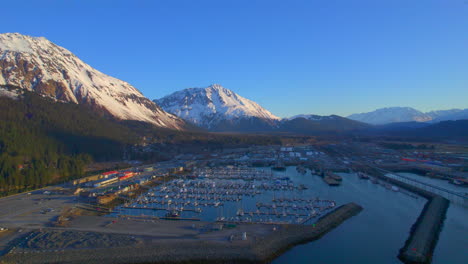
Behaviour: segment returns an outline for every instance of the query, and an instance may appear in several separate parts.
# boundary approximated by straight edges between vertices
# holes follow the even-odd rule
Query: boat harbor
[[[239,223],[295,224],[301,224],[312,223],[313,219],[324,215],[336,206],[335,201],[318,197],[303,196],[303,191],[308,188],[302,184],[296,184],[289,178],[279,172],[275,174],[271,169],[248,168],[226,168],[206,168],[194,170],[191,174],[184,177],[166,182],[149,190],[138,197],[114,209],[112,216],[118,216],[127,217],[132,215],[171,220],[185,219]]]

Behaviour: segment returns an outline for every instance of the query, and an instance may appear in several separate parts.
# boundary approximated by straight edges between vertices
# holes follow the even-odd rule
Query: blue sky
[[[100,71],[131,83],[152,100],[184,88],[202,87],[217,83],[259,103],[278,116],[284,117],[302,113],[346,115],[391,106],[411,106],[423,111],[429,110],[468,107],[468,0],[355,0],[281,1],[205,0],[131,1],[89,1],[83,0],[45,1],[3,1],[1,9],[0,32],[15,32],[35,36],[43,36],[73,52],[83,60]]]

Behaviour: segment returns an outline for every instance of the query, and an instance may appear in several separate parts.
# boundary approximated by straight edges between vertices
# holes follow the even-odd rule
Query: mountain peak
[[[217,90],[224,90],[222,89],[229,90],[225,88],[220,84],[212,84],[208,87],[207,88],[207,89],[210,88]]]
[[[55,45],[44,37],[34,37],[26,35],[23,35],[19,33],[4,33],[0,35],[0,50],[8,51],[13,52],[34,53],[38,49],[46,50]]]
[[[155,101],[165,110],[195,124],[209,129],[213,129],[221,123],[226,122],[235,123],[242,119],[249,119],[253,118],[260,119],[268,123],[273,123],[280,119],[256,103],[239,95],[232,91],[218,84],[214,84],[204,88],[190,88],[175,92],[167,96]]]

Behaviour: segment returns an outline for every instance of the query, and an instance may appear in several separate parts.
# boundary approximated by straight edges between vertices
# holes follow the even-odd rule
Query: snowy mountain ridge
[[[153,100],[158,104],[166,111],[175,115],[194,124],[208,129],[212,129],[221,123],[226,121],[234,123],[240,120],[251,119],[256,119],[261,120],[272,125],[281,119],[262,107],[257,103],[243,97],[230,90],[225,88],[218,84],[214,84],[205,88],[190,88],[175,92],[160,99]]]
[[[186,125],[184,121],[164,111],[157,105],[146,97],[134,87],[128,83],[102,73],[85,63],[69,51],[62,47],[56,45],[45,38],[28,36],[17,33],[5,33],[0,35],[0,84],[17,86],[44,95],[60,100],[85,105],[100,113],[109,114],[119,119],[149,122],[161,127],[175,129],[181,129]]]
[[[376,125],[380,125],[385,124],[403,122],[438,122],[442,121],[453,120],[468,119],[468,109],[456,109],[433,111],[427,112],[425,113],[410,107],[388,107],[386,108],[382,108],[366,113],[353,114],[347,117],[349,118],[358,121]]]
[[[334,115],[324,116],[309,114],[300,114],[287,118],[282,119],[285,120],[293,120],[297,118],[303,118],[314,121],[330,120],[338,118],[338,116]]]

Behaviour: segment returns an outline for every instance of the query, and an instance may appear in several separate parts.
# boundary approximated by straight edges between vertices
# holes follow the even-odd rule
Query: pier
[[[133,207],[125,206],[121,208],[128,209],[145,210],[149,210],[164,211],[168,211],[175,210],[171,208],[167,208],[149,207]],[[200,213],[201,211],[194,209],[188,209],[184,208],[182,209],[178,209],[178,211],[184,211],[191,212]],[[116,211],[117,213],[117,210]]]
[[[465,194],[455,192],[444,188],[420,181],[395,173],[390,173],[386,175],[386,176],[417,187],[422,188],[427,191],[431,192],[432,194],[439,195],[451,201],[452,202],[466,206],[468,206],[468,196],[464,195]]]
[[[429,199],[438,195],[443,197],[455,203],[459,204],[463,206],[468,207],[468,196],[461,193],[459,193],[437,186],[414,179],[380,168],[376,167],[372,167],[371,169],[373,172],[373,176],[380,178],[383,180],[387,181],[418,194],[428,199]]]

